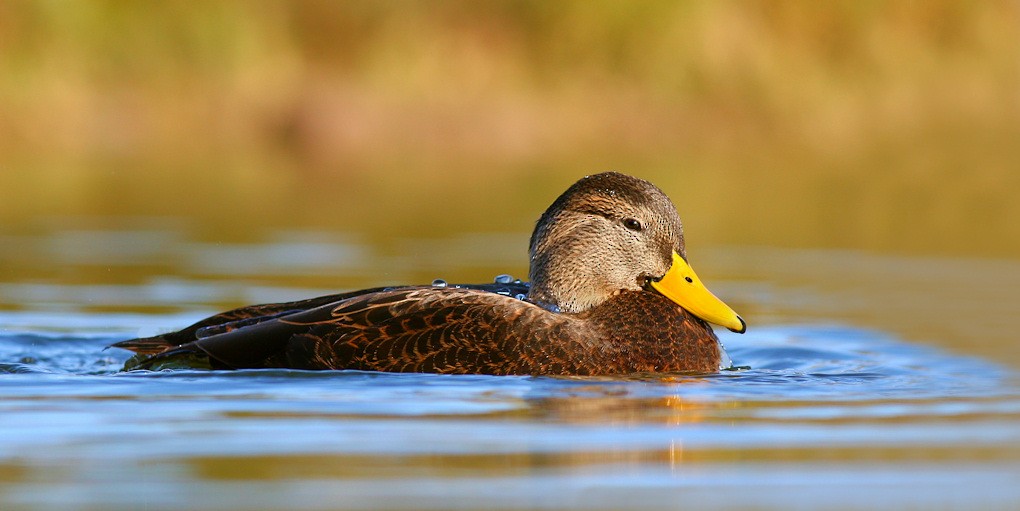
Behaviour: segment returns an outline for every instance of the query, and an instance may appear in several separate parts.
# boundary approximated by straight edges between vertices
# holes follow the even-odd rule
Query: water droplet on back
[[[514,277],[508,274],[501,274],[496,276],[493,283],[500,284],[509,284],[514,282]]]
[[[444,288],[448,286],[448,284],[445,280],[441,279],[436,279],[431,283],[432,287]]]

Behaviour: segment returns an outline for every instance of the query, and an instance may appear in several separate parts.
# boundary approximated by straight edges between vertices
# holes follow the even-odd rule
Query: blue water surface
[[[518,247],[527,235],[433,242],[423,267],[343,238],[305,234],[246,245],[192,242],[187,236],[145,231],[9,237],[0,261],[21,272],[0,283],[0,511],[47,510],[623,509],[1016,509],[1020,498],[1020,397],[1013,320],[1020,267],[1012,262],[937,260],[827,251],[738,248],[698,253],[713,264],[703,276],[750,322],[747,335],[719,332],[737,369],[708,375],[634,375],[594,378],[503,377],[290,370],[119,372],[129,352],[104,348],[112,342],[182,327],[230,305],[289,300],[358,287],[423,282],[460,275],[481,264],[490,276],[507,270],[508,246]]]
[[[990,363],[898,340],[880,332],[839,325],[763,326],[744,336],[722,334],[737,369],[704,376],[637,375],[597,378],[508,377],[285,370],[118,372],[128,353],[103,347],[127,337],[115,331],[137,327],[138,316],[87,314],[78,334],[11,328],[0,333],[0,497],[4,509],[323,509],[395,508],[440,509],[678,508],[682,503],[704,507],[813,507],[837,498],[840,509],[884,506],[1008,508],[1019,500],[1017,452],[1020,441],[1020,394],[1011,371]],[[182,319],[170,314],[164,318],[144,316],[144,321],[170,322]]]

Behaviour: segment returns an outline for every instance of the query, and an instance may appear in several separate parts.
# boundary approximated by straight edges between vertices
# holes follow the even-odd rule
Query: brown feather
[[[585,375],[683,371],[710,372],[718,370],[722,350],[710,326],[660,294],[646,289],[647,279],[659,277],[669,268],[672,251],[683,254],[685,248],[679,216],[669,199],[650,183],[620,174],[606,173],[583,179],[570,188],[542,215],[531,241],[532,286],[521,283],[438,287],[428,286],[369,289],[292,302],[241,307],[205,319],[176,332],[113,344],[147,357],[129,368],[154,368],[182,357],[207,356],[211,367],[231,369],[252,368],[349,369],[380,371],[510,375],[515,374]],[[643,228],[639,234],[621,221],[630,218],[639,220]]]

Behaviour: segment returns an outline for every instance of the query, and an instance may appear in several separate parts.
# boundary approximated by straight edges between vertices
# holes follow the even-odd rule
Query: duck
[[[746,332],[746,321],[706,288],[688,262],[682,224],[676,208],[664,192],[648,181],[617,172],[605,172],[581,178],[558,197],[538,219],[529,243],[529,283],[500,276],[491,284],[450,285],[440,281],[431,284],[366,289],[296,301],[245,306],[211,316],[182,329],[160,335],[122,341],[110,346],[134,351],[124,370],[156,370],[173,368],[344,370],[457,374],[587,376],[659,373],[713,373],[725,368],[728,359],[710,322],[738,333]]]

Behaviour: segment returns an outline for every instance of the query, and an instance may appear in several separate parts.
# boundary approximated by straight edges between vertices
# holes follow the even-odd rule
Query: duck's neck
[[[603,274],[597,272],[606,262],[598,260],[598,255],[591,251],[581,249],[567,240],[554,246],[541,242],[534,245],[531,252],[529,276],[531,283],[528,299],[548,308],[568,313],[576,313],[583,312],[603,303],[611,296],[613,291],[609,290]]]

